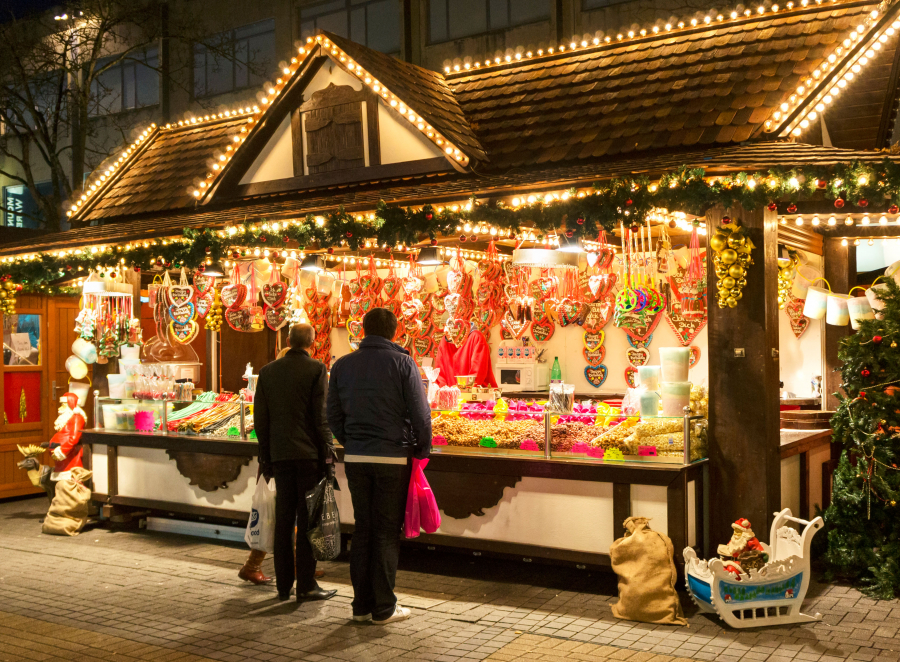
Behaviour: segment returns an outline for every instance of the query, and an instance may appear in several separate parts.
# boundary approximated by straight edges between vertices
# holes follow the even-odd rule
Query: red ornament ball
[[[868,200],[864,199],[860,199],[857,203],[857,206],[862,207],[867,207],[869,203],[868,204]]]
[[[167,261],[166,260],[165,265],[167,268],[171,267],[172,264],[171,261]]]
[[[232,252],[231,255],[233,259],[238,259],[240,256],[240,252],[236,250]]]
[[[574,234],[573,231],[567,231],[566,230],[565,235],[567,238],[571,238],[573,235]]]
[[[845,201],[841,198],[837,198],[834,202],[834,206],[839,209],[843,208],[845,204]]]
[[[431,239],[430,244],[431,246],[435,246],[438,245],[438,241],[435,239]]]
[[[204,250],[207,255],[211,254],[212,250],[211,247],[207,246]]]
[[[791,203],[786,209],[787,213],[794,213],[798,210],[795,204]]]
[[[864,368],[860,371],[860,375],[863,377],[869,377],[871,373],[869,369]]]
[[[467,239],[466,235],[463,234],[459,236],[459,241],[461,242],[465,242]]]
[[[724,225],[730,224],[732,221],[731,217],[725,216],[721,219],[721,223]]]
[[[206,267],[206,265],[204,264],[200,264],[197,270],[202,273],[203,272],[205,271]]]
[[[164,264],[162,259],[157,259],[155,262],[156,266],[157,266],[161,267]]]
[[[350,231],[346,232],[346,236],[347,238],[351,238],[353,236],[352,232],[348,232]]]
[[[290,241],[290,237],[286,235],[282,238],[282,239],[284,243],[288,243]]]
[[[892,214],[896,214],[900,211],[900,207],[897,206],[899,205],[891,205],[888,210],[888,213]]]
[[[777,210],[777,204],[774,202],[772,202],[767,205],[768,210],[773,212]]]
[[[627,199],[625,203],[627,205],[625,206],[630,206],[633,204],[633,200],[631,199]]]
[[[880,344],[882,341],[882,336],[877,335],[873,337],[873,343],[878,344]]]
[[[673,220],[672,220],[668,222],[668,227],[672,229],[676,228],[677,226],[676,222]]]
[[[576,220],[576,222],[577,224],[582,225],[585,223],[585,219],[580,217]]]
[[[866,393],[865,391],[861,391],[858,397],[860,398],[864,398],[866,397]]]
[[[430,221],[433,219],[433,215],[431,212],[427,212],[425,215],[425,217],[426,221]]]
[[[827,181],[823,179],[817,179],[816,186],[817,184],[817,188],[822,189],[826,188],[827,184]]]
[[[265,243],[267,240],[266,236],[264,235],[260,235],[259,240],[260,238],[260,241]]]
[[[136,273],[140,273],[141,269],[141,267],[139,266],[134,266],[133,269]]]
[[[334,249],[333,247],[329,247],[327,250],[328,254],[334,254]]]

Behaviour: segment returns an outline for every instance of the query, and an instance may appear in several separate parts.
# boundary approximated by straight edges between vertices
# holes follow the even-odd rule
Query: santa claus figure
[[[72,393],[66,393],[60,399],[59,415],[55,422],[54,427],[57,432],[50,441],[50,449],[56,465],[51,476],[51,481],[71,480],[71,470],[76,467],[83,468],[83,449],[80,442],[81,434],[86,422],[86,415],[78,403],[78,396]]]
[[[731,560],[740,562],[749,558],[760,559],[764,563],[768,560],[768,556],[752,530],[749,520],[741,518],[732,523],[733,535],[727,544],[718,546],[717,552],[723,560]]]

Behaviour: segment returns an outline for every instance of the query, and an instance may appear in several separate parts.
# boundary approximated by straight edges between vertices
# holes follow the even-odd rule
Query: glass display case
[[[94,417],[97,429],[107,431],[198,436],[236,440],[256,440],[253,425],[253,405],[240,395],[206,392],[192,400],[94,397]]]

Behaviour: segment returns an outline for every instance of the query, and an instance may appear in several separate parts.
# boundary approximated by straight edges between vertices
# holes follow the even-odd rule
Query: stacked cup
[[[690,349],[686,347],[660,348],[661,376],[660,394],[662,402],[663,416],[670,417],[680,417],[684,415],[684,408],[690,405],[690,398],[691,384],[688,379],[690,356]]]

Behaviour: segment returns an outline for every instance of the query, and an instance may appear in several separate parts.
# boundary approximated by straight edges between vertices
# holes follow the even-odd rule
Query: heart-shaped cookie
[[[286,296],[286,288],[284,283],[280,281],[273,283],[267,283],[262,286],[262,297],[265,304],[270,307],[276,307],[282,304]]]
[[[350,342],[359,342],[364,336],[362,321],[358,319],[352,319],[347,322],[347,328]]]
[[[528,327],[529,323],[523,319],[514,318],[509,310],[506,312],[501,320],[501,327],[513,338],[517,339],[521,338],[524,334]]]
[[[602,345],[596,349],[591,351],[586,348],[581,348],[586,362],[590,365],[598,365],[604,362],[606,350],[605,346]]]
[[[195,300],[195,307],[197,316],[201,319],[205,319],[214,302],[214,297],[212,292],[208,292],[198,295]]]
[[[594,267],[598,261],[598,255],[593,252],[588,252],[585,257],[589,267]]]
[[[187,324],[177,324],[173,322],[169,322],[169,331],[173,338],[182,344],[187,344],[193,341],[199,331],[199,326],[194,320],[190,320]]]
[[[409,295],[413,295],[421,292],[424,286],[424,280],[418,276],[410,275],[403,280],[403,290]]]
[[[583,332],[583,347],[589,351],[595,351],[602,346],[605,338],[605,332],[601,330],[602,331],[587,331]]]
[[[419,357],[431,356],[433,352],[434,346],[433,339],[428,335],[415,338],[412,344],[415,355]]]
[[[383,280],[382,292],[386,300],[394,299],[402,288],[402,279],[397,276],[388,276]]]
[[[266,306],[264,314],[266,324],[272,331],[277,331],[287,323],[289,310],[288,312],[284,306]],[[328,323],[323,321],[323,331],[324,329],[324,325]],[[321,332],[317,329],[317,335]]]
[[[546,342],[553,336],[555,329],[555,325],[553,321],[546,317],[533,321],[531,328],[531,336],[535,342]]]
[[[215,281],[215,277],[209,276],[205,276],[199,273],[195,273],[193,277],[193,283],[195,291],[198,297],[211,291]]]
[[[697,364],[700,359],[701,351],[700,347],[696,346],[690,346],[689,351],[690,351],[689,360],[689,367],[692,368]]]
[[[168,293],[170,304],[174,306],[178,306],[190,302],[193,296],[194,290],[190,285],[170,285]]]
[[[578,318],[581,311],[581,305],[572,299],[566,298],[559,302],[556,307],[557,318],[561,327],[565,327],[575,322]]]
[[[582,325],[585,331],[598,331],[603,329],[608,323],[611,318],[614,307],[614,298],[608,297],[603,300],[585,305],[583,312],[585,316]]]
[[[628,366],[625,371],[625,381],[629,388],[636,388],[637,377],[638,373],[637,369],[633,366]]]
[[[225,319],[229,326],[236,331],[247,332],[251,331],[250,324],[250,313],[248,308],[230,308],[225,311]]]
[[[492,309],[479,309],[476,315],[476,321],[479,327],[490,329],[495,324],[496,318],[496,311]]]
[[[447,295],[444,299],[444,306],[446,310],[451,316],[455,316],[460,304],[462,297],[461,293],[455,292]]]
[[[242,284],[238,283],[223,287],[221,290],[220,295],[223,305],[227,308],[237,308],[244,302],[247,292],[247,287]]]
[[[421,300],[416,298],[408,300],[401,303],[401,308],[402,316],[407,319],[414,319],[418,317],[419,313],[423,310],[424,306]]]
[[[468,321],[460,318],[449,318],[444,327],[444,335],[450,343],[458,347],[464,342],[470,332],[470,325]]]
[[[178,305],[170,305],[168,309],[169,317],[175,324],[186,325],[195,316],[195,308],[193,302],[188,302]]]
[[[606,366],[601,364],[602,365],[589,365],[584,368],[584,374],[586,379],[590,385],[598,389],[606,380],[608,371]]]
[[[640,348],[630,348],[626,349],[626,357],[629,363],[633,366],[638,367],[646,365],[650,359],[650,351],[645,346]]]
[[[647,347],[651,344],[653,337],[652,333],[643,340],[637,340],[631,337],[632,336],[627,336],[627,339],[630,346],[636,348]]]

